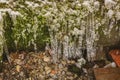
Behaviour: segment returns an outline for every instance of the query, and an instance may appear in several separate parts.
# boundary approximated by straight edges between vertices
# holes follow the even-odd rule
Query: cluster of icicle
[[[3,15],[2,10],[0,10],[0,59],[3,59],[2,58],[3,50],[4,40],[3,31],[4,33],[3,26],[3,17],[4,13]],[[6,3],[6,0],[0,0],[0,3]],[[3,60],[0,60],[1,61]]]
[[[5,44],[5,40],[6,41],[4,36],[4,32],[5,32],[3,28],[4,26],[3,21],[4,23],[4,19],[3,16],[7,15],[6,14],[6,12],[8,12],[12,19],[15,20],[16,18],[16,16],[20,15],[20,13],[16,11],[14,11],[8,8],[4,9],[1,8],[0,11],[0,57],[2,57],[3,52],[3,48]]]
[[[51,43],[51,51],[53,58],[54,62],[56,62],[61,57],[65,59],[71,58],[75,58],[77,57],[82,58],[83,56],[83,48],[86,48],[87,52],[87,57],[88,61],[90,61],[95,60],[96,52],[96,42],[99,38],[100,35],[98,30],[101,28],[102,28],[104,35],[109,36],[110,36],[110,33],[114,25],[118,23],[117,22],[116,20],[120,20],[120,13],[119,9],[120,4],[118,4],[116,3],[120,1],[119,0],[113,1],[115,0],[104,0],[104,4],[101,2],[94,0],[75,0],[71,2],[68,1],[70,0],[63,0],[60,2],[55,1],[43,0],[34,0],[37,2],[28,1],[26,0],[25,3],[26,4],[28,8],[33,9],[33,12],[37,13],[41,15],[46,18],[46,25],[49,26],[49,30]],[[15,15],[17,15],[20,13],[18,12],[10,12],[13,20],[15,20]],[[36,45],[34,41],[36,38],[36,28],[35,31],[34,32],[35,36],[32,37],[34,37],[33,44],[35,44],[34,47],[35,51],[37,49]],[[19,4],[20,8],[25,8],[25,6]],[[97,13],[100,13],[99,16],[96,16]],[[39,22],[35,19],[36,20],[35,22],[36,24]],[[120,28],[118,27],[120,26],[116,26],[116,29]],[[35,25],[35,27],[39,26],[37,25]],[[98,17],[101,16],[103,17]]]
[[[56,21],[55,19],[53,19],[53,23],[55,23],[58,25],[52,25],[52,23],[50,23],[51,25],[50,31],[51,43],[51,47],[53,51],[52,52],[54,60],[57,61],[56,59],[58,59],[62,56],[65,59],[72,58],[70,57],[75,58],[77,57],[82,58],[84,53],[83,53],[82,49],[85,48],[86,48],[87,52],[87,57],[88,61],[92,61],[96,59],[96,45],[97,47],[96,41],[98,41],[100,36],[99,32],[97,31],[103,24],[104,26],[103,33],[105,34],[103,35],[110,36],[110,33],[117,21],[114,20],[120,20],[120,16],[119,5],[115,5],[118,3],[112,0],[104,0],[104,4],[102,5],[100,3],[99,1],[89,0],[87,1],[83,1],[83,3],[80,3],[76,5],[82,6],[86,8],[86,10],[87,11],[83,12],[84,15],[82,15],[84,19],[82,19],[78,16],[77,16],[79,24],[78,23],[79,27],[75,27],[71,30],[73,31],[67,31],[67,34],[66,32],[67,28],[69,30],[71,26],[71,25],[72,24],[74,24],[74,17],[73,19],[69,18],[71,19],[71,23],[66,23],[69,25],[64,25],[64,30],[63,30],[60,32],[59,33],[59,28],[60,26],[57,20],[60,17],[56,16],[57,17]],[[74,14],[80,13],[79,12],[78,10],[78,13],[76,9],[76,11],[71,9],[70,10],[64,6],[64,10],[61,13],[62,17],[60,18],[65,18],[64,15],[66,16],[68,15],[62,14],[63,13],[68,12],[69,15],[73,13]],[[98,19],[95,15],[97,12],[98,10],[99,12],[102,17],[103,18]],[[60,14],[58,10],[57,12],[58,9],[56,9],[56,3],[53,4],[56,11],[57,15]],[[60,39],[59,41],[58,36],[59,38],[61,34],[63,36],[61,41]],[[45,15],[49,15],[52,13],[50,12],[49,12]],[[74,36],[74,37],[71,43],[71,40],[72,36]],[[119,27],[120,26],[116,26],[117,30]],[[91,5],[93,2],[94,6]],[[107,12],[104,10],[107,9]],[[65,34],[61,32],[65,32]],[[101,8],[100,9],[100,4],[101,6]],[[72,25],[73,27],[75,25]],[[85,43],[82,42],[86,41],[85,42]],[[115,8],[114,10],[112,9]],[[80,12],[82,13],[82,11]],[[69,22],[69,20],[67,21]],[[77,1],[76,2],[77,4]]]

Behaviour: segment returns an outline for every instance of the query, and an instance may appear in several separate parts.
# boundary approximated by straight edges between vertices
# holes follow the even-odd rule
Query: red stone
[[[120,50],[116,49],[117,50],[112,50],[108,53],[110,54],[117,65],[119,68],[120,66]]]

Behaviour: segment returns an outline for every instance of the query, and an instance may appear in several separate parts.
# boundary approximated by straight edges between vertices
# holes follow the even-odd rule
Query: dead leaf
[[[58,72],[56,70],[52,70],[51,73],[52,74],[56,74]]]
[[[19,72],[20,72],[20,70],[21,66],[19,65],[16,66],[16,71]]]

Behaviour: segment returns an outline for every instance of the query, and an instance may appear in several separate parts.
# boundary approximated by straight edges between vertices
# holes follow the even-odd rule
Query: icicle
[[[107,15],[110,20],[113,16],[114,14],[114,11],[110,9],[107,14]]]
[[[100,7],[100,5],[99,1],[95,1],[94,3],[94,7],[96,11],[98,11]]]
[[[3,51],[3,45],[4,41],[3,38],[4,40],[3,35],[3,19],[1,11],[0,14],[0,58],[2,57]],[[2,60],[0,60],[0,61],[1,61]]]
[[[46,43],[45,50],[45,51],[49,51],[50,49],[49,43]]]
[[[17,11],[10,11],[8,12],[11,17],[14,23],[14,21],[15,21],[17,16],[21,16],[22,18],[22,14]]]
[[[63,43],[59,42],[58,49],[57,53],[58,51],[58,58],[59,60],[62,56],[62,44]]]
[[[116,12],[116,15],[115,16],[117,20],[120,20],[120,12]]]
[[[72,43],[69,44],[68,52],[69,54],[69,58],[72,58]]]
[[[81,48],[76,48],[76,57],[82,57],[82,53]]]
[[[36,53],[37,51],[37,46],[35,42],[34,44],[34,49]]]
[[[84,1],[83,3],[83,7],[84,6],[89,10],[87,11],[93,12],[93,10],[90,4],[90,1]]]
[[[55,41],[54,48],[53,47],[53,52],[52,56],[53,60],[54,63],[58,62],[58,57],[57,46],[58,48],[57,44],[58,46],[57,41]]]
[[[103,16],[104,12],[104,6],[101,6],[101,16]]]
[[[69,57],[70,58],[75,58],[75,46],[74,42],[71,42],[68,47]]]
[[[56,63],[58,59],[57,58],[55,51],[55,49],[51,49],[51,53],[49,54],[51,54],[53,63]]]
[[[50,36],[51,40],[51,54],[53,62],[54,63],[56,63],[58,60],[58,43],[57,36],[55,35],[53,30],[49,29]]]
[[[97,37],[97,34],[95,32],[96,28],[94,27],[96,27],[94,21],[95,21],[94,18],[94,13],[92,13],[87,19],[88,23],[87,21],[88,25],[89,28],[85,31],[87,31],[86,34],[86,41],[87,51],[87,55],[88,61],[92,61],[95,60],[96,52],[95,45],[95,41]],[[89,20],[88,21],[88,19],[89,19]]]
[[[92,17],[91,18],[91,22],[92,32],[91,37],[92,35],[92,41],[93,39],[92,43],[92,47],[91,58],[92,60],[90,61],[94,61],[96,56],[95,41],[96,37],[95,29],[96,31],[95,26],[94,20],[95,22],[94,17],[94,11],[91,15]]]
[[[110,35],[110,33],[113,28],[114,22],[115,21],[111,20],[109,26],[108,34],[109,33]]]
[[[64,37],[63,48],[63,57],[64,59],[68,59],[69,55],[68,51],[69,49],[69,38],[66,34]]]

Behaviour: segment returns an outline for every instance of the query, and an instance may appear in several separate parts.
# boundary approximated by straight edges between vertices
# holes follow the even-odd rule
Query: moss
[[[0,3],[0,8],[8,8],[9,6],[5,3]]]
[[[9,14],[7,12],[6,15],[4,17],[4,23],[3,21],[4,27],[3,28],[5,32],[4,31],[4,36],[6,40],[7,48],[8,46],[9,51],[11,51],[15,50],[15,46],[13,37],[13,33],[12,29],[14,26],[13,27],[13,22]]]

